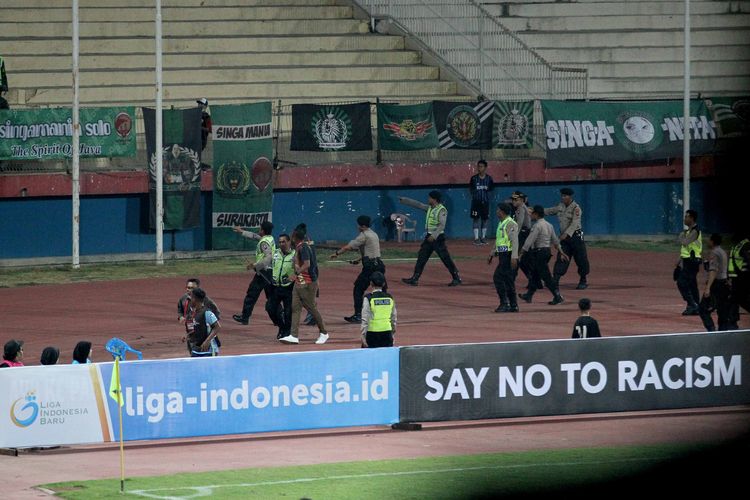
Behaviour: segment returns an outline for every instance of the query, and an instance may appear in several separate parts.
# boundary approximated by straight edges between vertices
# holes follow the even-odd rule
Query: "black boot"
[[[557,292],[554,296],[552,301],[548,302],[549,305],[556,305],[564,302],[564,298]]]
[[[452,287],[454,286],[457,286],[461,284],[462,284],[462,280],[460,278],[458,273],[456,272],[453,276],[453,278],[451,282],[447,285]]]
[[[581,279],[576,287],[577,290],[583,290],[587,288],[588,286],[587,282],[585,278],[584,278],[582,279]]]
[[[518,294],[518,297],[524,300],[525,302],[530,303],[532,302],[533,292],[530,291],[524,294]]]
[[[421,274],[415,273],[409,278],[403,278],[402,281],[404,283],[413,286],[418,286],[418,282],[420,275]]]

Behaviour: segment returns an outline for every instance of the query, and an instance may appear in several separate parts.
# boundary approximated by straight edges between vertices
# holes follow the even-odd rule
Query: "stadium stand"
[[[550,62],[587,68],[589,72],[588,98],[609,98],[642,99],[681,97],[683,85],[683,47],[684,1],[629,1],[583,0],[561,2],[552,0],[506,0],[501,2],[484,2],[485,7],[504,25],[518,34],[522,40]],[[691,89],[693,93],[713,96],[746,94],[750,86],[750,1],[691,0]]]

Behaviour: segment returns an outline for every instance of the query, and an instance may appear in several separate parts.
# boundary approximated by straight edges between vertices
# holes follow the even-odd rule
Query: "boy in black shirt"
[[[581,315],[576,321],[573,329],[572,338],[582,338],[601,337],[598,322],[590,316],[591,302],[589,298],[583,298],[579,300],[578,304]]]

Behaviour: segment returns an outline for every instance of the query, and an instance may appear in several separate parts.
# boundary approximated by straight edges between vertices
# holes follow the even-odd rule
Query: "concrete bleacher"
[[[457,94],[455,83],[440,79],[439,68],[422,65],[420,54],[406,49],[403,37],[370,34],[366,20],[355,19],[352,7],[331,0],[162,0],[164,105],[187,106],[203,95],[213,104],[270,100],[291,103],[359,100],[383,97],[394,99],[441,98]],[[80,0],[80,99],[82,105],[131,104],[139,106],[154,104],[155,56],[153,0]],[[8,99],[12,107],[69,105],[72,100],[71,79],[71,9],[69,0],[3,0],[0,30],[11,88]]]
[[[645,1],[578,0],[566,1],[544,0],[503,0],[483,3],[489,12],[508,28],[516,32],[524,42],[553,64],[587,68],[589,72],[589,98],[681,98],[683,86],[683,48],[684,4],[683,0]],[[750,1],[691,0],[691,92],[708,96],[745,95],[750,91]]]

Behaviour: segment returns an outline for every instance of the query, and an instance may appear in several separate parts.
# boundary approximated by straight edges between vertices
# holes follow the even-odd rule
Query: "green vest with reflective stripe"
[[[431,233],[439,226],[439,215],[441,210],[445,210],[447,218],[447,209],[441,204],[439,204],[434,207],[429,207],[426,214],[425,224],[426,232]]]
[[[288,279],[289,275],[293,273],[293,259],[295,255],[295,251],[293,250],[288,254],[285,255],[280,249],[274,251],[273,260],[273,285],[285,287],[292,285],[294,283]]]
[[[680,255],[681,258],[702,258],[702,233],[696,226],[695,230],[697,231],[698,235],[695,241],[692,242],[686,246],[684,245],[681,246]],[[689,228],[691,229],[686,230],[685,232],[686,236],[693,228]]]
[[[272,235],[266,235],[261,238],[258,243],[256,247],[256,253],[255,262],[257,263],[261,261],[265,256],[261,248],[263,243],[266,242],[270,246],[272,255],[275,253],[276,249],[274,239]]]
[[[739,272],[748,272],[747,263],[742,256],[741,251],[745,245],[750,244],[750,240],[746,238],[739,242],[738,244],[734,245],[730,251],[728,266],[728,277],[737,277]]]
[[[392,330],[391,317],[394,306],[394,300],[390,295],[384,292],[380,291],[368,295],[368,300],[371,312],[371,317],[368,324],[368,332],[387,332]]]
[[[496,252],[508,252],[512,251],[512,242],[508,235],[507,228],[511,223],[515,224],[511,217],[506,217],[504,220],[499,222],[496,232]]]

